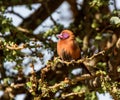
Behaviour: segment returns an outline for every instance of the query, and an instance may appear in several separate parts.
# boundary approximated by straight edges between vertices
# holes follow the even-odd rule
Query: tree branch
[[[15,0],[9,0],[9,2],[6,0],[2,0],[2,3],[0,3],[0,7],[2,5],[7,6],[5,7],[11,6],[24,5],[28,4],[28,5],[36,3],[40,3],[44,1],[42,0],[19,0],[13,1]]]
[[[37,26],[41,24],[48,16],[49,18],[49,15],[53,13],[61,4],[64,0],[56,0],[58,1],[54,0],[47,0],[49,1],[44,3],[47,3],[47,6],[49,10],[49,13],[48,13],[46,8],[44,4],[43,4],[32,14],[27,18],[23,20],[23,22],[19,25],[22,27],[26,28],[30,30],[35,30],[33,29],[37,28]]]

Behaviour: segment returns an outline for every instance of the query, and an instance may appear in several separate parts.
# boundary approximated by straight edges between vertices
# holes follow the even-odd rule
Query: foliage
[[[120,10],[116,6],[115,0],[114,1],[104,0],[83,0],[82,3],[77,0],[68,0],[66,1],[70,6],[71,15],[73,19],[73,22],[69,24],[67,28],[73,31],[76,35],[76,39],[79,43],[81,50],[81,59],[74,61],[63,61],[57,56],[56,49],[56,44],[57,40],[56,35],[66,28],[66,27],[58,21],[56,21],[52,15],[53,12],[56,12],[56,9],[62,4],[64,0],[46,0],[48,1],[40,0],[12,0],[8,1],[2,0],[0,2],[0,90],[3,94],[0,99],[5,100],[10,100],[15,99],[16,96],[20,94],[26,94],[24,99],[37,100],[98,100],[97,93],[104,93],[108,92],[112,97],[113,99],[118,100],[120,99],[120,50],[120,40],[119,36],[120,32]],[[14,7],[19,5],[20,6],[25,5],[26,9],[33,10],[32,4],[34,3],[41,4],[32,14],[25,18],[20,14],[14,11]],[[38,34],[34,34],[34,30],[40,25],[49,17],[53,24],[49,29],[44,31],[40,31]],[[12,25],[12,19],[5,16],[9,13],[11,13],[17,16],[23,20],[22,23],[17,26]],[[113,12],[108,8],[111,4],[114,8]],[[62,16],[60,12],[57,14]],[[36,66],[40,66],[37,70]],[[69,21],[70,19],[65,18]],[[46,59],[48,60],[46,64]],[[7,8],[11,7],[11,9]],[[84,70],[87,69],[88,71]]]

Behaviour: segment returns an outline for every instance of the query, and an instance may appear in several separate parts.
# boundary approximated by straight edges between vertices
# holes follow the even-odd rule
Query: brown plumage
[[[71,60],[78,60],[76,59],[80,58],[80,49],[78,44],[75,39],[75,37],[72,31],[68,30],[64,30],[57,36],[59,39],[59,40],[57,44],[57,52],[60,57],[62,60],[66,60],[70,61]]]

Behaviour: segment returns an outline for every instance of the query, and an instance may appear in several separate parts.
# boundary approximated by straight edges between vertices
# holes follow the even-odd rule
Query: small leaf
[[[82,43],[82,40],[80,38],[76,37],[76,41],[79,43]]]
[[[5,7],[3,6],[1,6],[0,9],[3,13],[5,11]]]
[[[12,54],[14,57],[17,53],[15,50],[13,50]]]
[[[31,82],[27,82],[26,84],[30,89],[32,87],[32,83]]]
[[[3,30],[6,32],[10,32],[10,29],[11,28],[7,27]]]
[[[73,92],[78,92],[82,89],[80,88],[82,87],[78,86],[74,88],[73,87]]]
[[[103,37],[99,34],[96,34],[98,35],[94,38],[97,40],[101,40],[102,38]]]
[[[120,72],[120,68],[119,69],[118,67],[117,72]]]
[[[96,21],[95,19],[91,25],[92,28],[95,29],[99,27],[99,25]]]
[[[3,19],[5,20],[2,20],[2,24],[6,24],[7,23],[7,19]]]
[[[114,25],[119,24],[120,24],[120,18],[116,16],[113,16],[113,18],[112,16],[110,20],[111,24],[116,24]]]

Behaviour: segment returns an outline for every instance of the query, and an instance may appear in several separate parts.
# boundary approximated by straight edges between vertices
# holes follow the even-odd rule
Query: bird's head
[[[62,40],[67,39],[74,39],[74,35],[72,31],[68,30],[64,30],[58,35],[57,36],[58,38]]]

